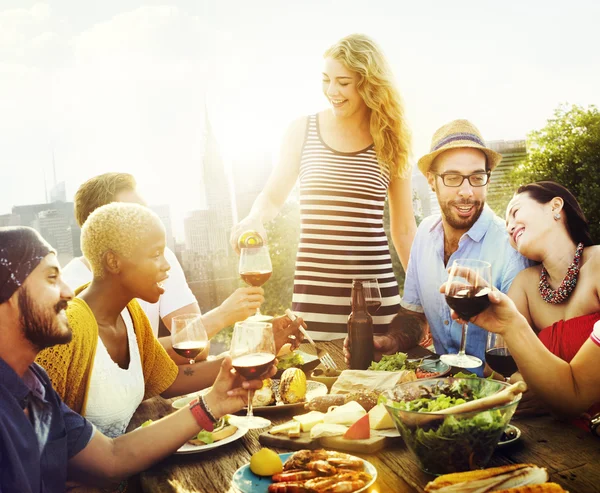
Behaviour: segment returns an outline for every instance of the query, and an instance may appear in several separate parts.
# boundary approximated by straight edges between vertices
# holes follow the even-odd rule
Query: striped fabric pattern
[[[296,261],[293,301],[293,310],[303,317],[313,338],[321,340],[330,340],[344,337],[347,331],[347,319],[349,314],[352,280],[377,278],[382,294],[382,306],[374,315],[374,331],[382,333],[399,309],[398,285],[393,273],[388,242],[383,227],[383,211],[389,183],[389,172],[381,170],[373,146],[355,153],[341,153],[330,148],[321,140],[316,114],[308,118],[307,130],[300,165],[301,234]]]

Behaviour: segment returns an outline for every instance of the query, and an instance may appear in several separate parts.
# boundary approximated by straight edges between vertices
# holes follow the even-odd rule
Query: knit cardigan
[[[35,360],[48,372],[54,388],[69,407],[80,415],[85,415],[88,391],[99,337],[99,329],[93,313],[85,301],[79,298],[74,298],[67,309],[67,315],[73,334],[71,343],[50,347],[40,352]],[[134,299],[127,306],[132,319],[139,349],[145,385],[145,399],[158,395],[170,387],[178,375],[179,368],[171,359],[153,334],[149,321],[138,302]]]

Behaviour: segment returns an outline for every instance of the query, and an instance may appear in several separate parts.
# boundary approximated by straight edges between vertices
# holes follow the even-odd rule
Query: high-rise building
[[[50,202],[66,202],[66,191],[65,182],[63,181],[55,184],[50,190]]]
[[[62,211],[52,209],[39,212],[33,223],[33,227],[57,250],[58,258],[61,265],[65,265],[74,257],[72,232],[69,219]]]
[[[232,162],[232,170],[237,216],[237,221],[247,216],[256,198],[265,186],[272,170],[272,162],[270,153],[265,153],[254,156],[245,156],[243,160],[239,159]]]
[[[160,205],[153,205],[149,208],[158,215],[165,228],[166,242],[167,247],[174,251],[175,246],[175,242],[173,234],[172,222],[171,215],[170,206],[167,204]]]
[[[498,153],[502,154],[502,160],[492,173],[490,184],[488,189],[487,202],[494,211],[502,217],[504,217],[506,206],[514,193],[514,186],[509,180],[509,176],[515,166],[524,161],[527,156],[527,148],[525,140],[513,140],[509,141],[499,140],[487,142],[487,146]]]
[[[42,234],[54,247],[58,249],[57,245],[53,244],[40,228],[39,214],[45,211],[57,211],[59,217],[66,222],[71,240],[70,247],[63,247],[66,256],[81,256],[80,241],[80,229],[76,222],[74,215],[74,204],[71,202],[63,202],[59,201],[57,202],[17,206],[13,206],[12,215],[19,216],[20,220],[19,224],[22,225],[32,227]]]
[[[17,226],[21,225],[21,220],[19,215],[13,214],[3,214],[5,215],[0,215],[0,227]]]
[[[185,251],[192,252],[201,255],[207,255],[209,251],[209,211],[205,210],[198,210],[194,211],[191,211],[184,220]]]

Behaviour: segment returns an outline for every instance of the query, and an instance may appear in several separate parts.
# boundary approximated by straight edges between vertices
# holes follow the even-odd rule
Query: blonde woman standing
[[[234,249],[240,234],[249,229],[256,230],[266,238],[264,223],[275,218],[297,180],[300,179],[301,233],[296,262],[293,301],[293,309],[304,318],[313,337],[322,340],[331,340],[345,337],[350,305],[352,278],[378,279],[382,297],[382,306],[374,315],[374,330],[382,333],[399,309],[398,285],[393,273],[389,247],[383,227],[383,214],[386,197],[389,201],[392,240],[405,270],[416,227],[413,211],[409,161],[410,137],[399,92],[395,86],[390,67],[381,50],[368,36],[353,34],[338,41],[325,52],[322,79],[323,92],[329,103],[329,108],[315,115],[301,118],[292,123],[285,136],[279,163],[255,202],[249,215],[233,228],[231,239]]]

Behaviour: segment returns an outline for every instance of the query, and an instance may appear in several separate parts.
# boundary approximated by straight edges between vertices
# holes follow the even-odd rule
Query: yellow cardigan
[[[85,415],[88,391],[99,334],[98,326],[93,313],[85,301],[79,298],[74,298],[67,309],[68,319],[73,332],[73,338],[69,344],[59,345],[41,351],[35,361],[46,370],[56,391],[70,408],[81,415]],[[136,299],[126,305],[132,318],[142,364],[145,386],[144,399],[160,394],[172,385],[178,374],[178,367],[171,359],[153,334],[149,321]]]

